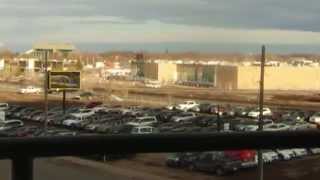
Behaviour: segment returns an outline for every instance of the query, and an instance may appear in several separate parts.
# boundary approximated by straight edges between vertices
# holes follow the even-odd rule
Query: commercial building
[[[175,83],[192,84],[196,86],[207,85],[205,86],[215,87],[221,89],[226,89],[230,90],[232,89],[236,89],[236,73],[237,67],[235,66],[204,65],[184,64],[179,64],[160,62],[158,63],[144,63],[142,71],[144,79],[156,80],[164,84],[171,84]],[[137,73],[141,70],[136,70]]]
[[[30,55],[31,53],[34,58],[39,58],[39,59],[43,58],[43,51],[47,51],[49,57],[53,57],[58,56],[64,58],[62,57],[67,57],[68,53],[73,52],[71,51],[75,50],[75,46],[73,44],[67,43],[35,43],[33,46],[32,50],[29,51]]]
[[[272,90],[320,90],[320,67],[299,67],[285,66],[283,67],[265,67],[265,89]],[[239,66],[237,72],[237,89],[259,89],[260,67],[245,67]]]
[[[44,66],[44,61],[43,63],[44,56],[44,52],[47,51],[48,53],[48,69],[51,70],[55,69],[58,70],[63,70],[64,66],[64,63],[67,56],[71,51],[75,50],[75,46],[69,43],[35,43],[32,48],[31,50],[26,51],[23,55],[27,56],[23,58],[18,58],[19,68],[20,66],[21,71],[30,72],[35,72],[42,71]]]
[[[238,89],[242,90],[255,90],[259,88],[260,69],[259,66],[243,66],[221,65],[186,64],[158,62],[160,63],[143,63],[143,77],[147,79],[157,80],[165,84],[180,83],[187,85],[193,85],[200,86],[204,84],[217,89],[230,90],[234,90]],[[312,67],[304,66],[300,67],[288,66],[269,66],[265,68],[265,89],[270,90],[320,90],[320,67]]]

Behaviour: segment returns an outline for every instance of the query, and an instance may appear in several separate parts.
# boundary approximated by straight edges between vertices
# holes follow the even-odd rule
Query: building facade
[[[260,66],[242,66],[220,65],[183,64],[178,64],[161,62],[159,63],[143,63],[143,70],[144,78],[153,80],[157,80],[163,83],[170,84],[181,82],[187,85],[194,85],[209,84],[213,88],[225,90],[255,90],[259,89],[260,71]],[[302,66],[304,67],[284,66],[267,66],[265,69],[265,90],[320,90],[320,67],[310,67]]]

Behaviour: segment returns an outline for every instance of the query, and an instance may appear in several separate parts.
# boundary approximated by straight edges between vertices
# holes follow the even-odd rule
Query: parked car
[[[32,86],[28,86],[25,88],[21,88],[19,92],[23,94],[38,94],[42,92],[42,89],[37,87]]]
[[[199,104],[194,101],[187,101],[183,102],[184,103],[178,105],[176,108],[176,109],[184,111],[186,111],[190,110],[195,107],[199,106]]]
[[[282,123],[276,123],[272,124],[269,124],[265,125],[263,130],[266,131],[280,131],[289,130],[290,128],[290,126]]]
[[[219,113],[220,116],[221,114],[221,116],[226,113],[227,113],[224,106],[218,105],[219,104],[205,103],[199,103],[201,104],[197,105],[190,109],[191,111],[205,113],[215,114]]]
[[[280,160],[290,160],[294,158],[295,156],[294,152],[290,149],[278,149],[275,151],[278,155]]]
[[[314,113],[309,119],[309,122],[314,123],[315,123],[319,124],[320,122],[320,112],[318,112]]]
[[[95,114],[95,111],[94,111],[90,109],[79,109],[79,111],[77,112],[71,113],[69,114],[75,116],[80,117],[87,117]]]
[[[303,148],[296,148],[292,149],[293,153],[294,151],[295,157],[302,157],[308,155],[308,153],[307,149]]]
[[[286,113],[281,115],[281,119],[284,120],[290,121],[301,122],[305,120],[306,118],[306,113],[304,111],[300,111],[296,110],[294,111],[290,111]]]
[[[253,108],[248,107],[239,106],[235,107],[232,109],[234,116],[242,117],[246,117],[248,114],[252,109]]]
[[[5,111],[9,109],[9,107],[8,103],[0,103],[0,111]]]
[[[161,82],[159,81],[154,81],[148,80],[150,81],[145,82],[145,86],[151,88],[161,88]]]
[[[256,155],[256,151],[252,150],[248,150],[244,149],[245,150],[231,150],[225,151],[225,154],[229,156],[233,159],[239,159],[241,162],[241,166],[242,168],[246,168],[253,167],[257,165]]]
[[[71,114],[62,122],[62,125],[69,127],[76,127],[77,125],[78,124],[85,120],[88,116],[84,116]]]
[[[248,126],[244,126],[243,131],[249,131],[247,132],[253,131],[257,131],[259,127],[258,125],[246,125]]]
[[[320,154],[320,148],[310,148],[309,150],[311,153],[312,154]]]
[[[89,109],[91,108],[95,108],[94,107],[104,104],[100,101],[92,101],[94,102],[90,102],[84,106]]]
[[[317,129],[317,126],[314,124],[313,124],[306,122],[301,122],[297,123],[293,124],[295,125],[291,125],[290,130],[296,130],[294,131],[300,130],[304,130]]]
[[[279,156],[278,153],[274,152],[276,151],[268,150],[264,150],[262,153],[264,162],[269,163],[273,162],[274,161],[279,160]]]
[[[259,108],[258,108],[256,109],[255,109],[251,111],[248,113],[248,117],[254,118],[258,118],[260,113]],[[271,112],[270,108],[263,108],[263,113],[262,111],[263,116],[272,116],[272,110]]]
[[[154,127],[148,126],[136,126],[138,127],[133,127],[131,131],[131,134],[149,134],[156,133],[157,131]]]
[[[169,167],[188,167],[192,162],[198,158],[198,155],[201,153],[169,153],[166,160],[166,165]]]
[[[218,175],[223,175],[227,173],[234,172],[241,168],[241,161],[237,159],[233,159],[229,156],[227,155],[223,152],[207,152],[200,154],[199,157],[190,164],[189,167],[190,170],[196,170],[210,172],[216,173]]]
[[[154,116],[145,116],[143,117],[138,117],[133,121],[127,123],[128,125],[137,126],[148,126],[153,125],[157,123],[158,123],[158,121],[156,117]]]
[[[8,121],[4,121],[0,122],[0,131],[8,130],[14,128],[21,127],[25,124],[20,120],[6,120]]]
[[[184,112],[186,113],[182,113],[172,117],[172,119],[171,117],[172,121],[177,122],[187,121],[193,118],[194,117],[196,117],[196,114],[191,112]]]

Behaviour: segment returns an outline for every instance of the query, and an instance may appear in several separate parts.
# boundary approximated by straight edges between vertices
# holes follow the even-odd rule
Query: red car
[[[255,159],[256,153],[256,151],[252,150],[228,150],[230,151],[225,151],[225,154],[232,158],[233,159],[241,160],[243,162],[251,161]]]
[[[104,104],[101,102],[98,101],[94,102],[90,102],[84,107],[89,108],[94,108],[94,107]]]

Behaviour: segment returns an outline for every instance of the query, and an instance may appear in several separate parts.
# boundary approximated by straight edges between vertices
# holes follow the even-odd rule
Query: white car
[[[293,153],[294,151],[295,157],[300,157],[308,155],[308,151],[306,149],[302,148],[296,148],[292,149]]]
[[[80,109],[79,112],[75,113],[71,113],[70,115],[77,117],[88,117],[95,114],[95,111],[91,109]]]
[[[291,126],[290,130],[304,130],[317,129],[317,128],[316,124],[313,124],[305,122],[303,123],[296,124],[292,126]]]
[[[0,131],[2,131],[17,127],[20,127],[24,125],[24,123],[20,120],[8,120],[6,121],[0,122]]]
[[[150,126],[137,126],[139,127],[134,127],[131,132],[131,134],[150,134],[155,133],[155,128],[154,128]]]
[[[267,151],[263,151],[263,158],[264,162],[269,163],[273,162],[274,161],[279,159],[279,155],[275,152],[271,150],[265,150]]]
[[[265,125],[263,130],[266,131],[281,131],[290,130],[291,127],[290,126],[283,123],[276,123],[272,124],[269,124]]]
[[[243,127],[243,131],[249,131],[249,132],[253,131],[257,131],[259,127],[258,125],[247,125]]]
[[[67,119],[62,122],[62,125],[70,127],[74,127],[75,125],[80,123],[84,120],[86,119],[83,117],[76,116],[70,115]]]
[[[293,150],[289,149],[277,149],[276,152],[279,156],[280,159],[283,160],[290,160],[294,158],[295,156],[295,154]]]
[[[310,152],[313,154],[320,154],[320,148],[310,148]]]
[[[176,108],[179,110],[186,111],[191,110],[191,109],[196,107],[200,105],[194,101],[186,101],[184,102],[183,103],[178,105]]]
[[[77,124],[81,123],[83,121],[87,118],[95,114],[95,112],[89,109],[80,109],[80,112],[76,113],[71,113],[69,117],[61,123],[65,126],[73,127],[74,126]]]
[[[193,118],[194,117],[196,117],[196,114],[191,112],[186,112],[181,114],[180,114],[176,116],[174,116],[170,119],[172,119],[172,121],[176,122],[180,122],[187,121]]]
[[[320,112],[317,112],[315,113],[310,117],[309,122],[314,123],[320,123]]]
[[[145,83],[145,86],[151,88],[161,88],[161,83],[158,81],[149,81]]]
[[[254,110],[253,110],[248,113],[248,117],[254,118],[258,118],[260,113],[259,108],[258,108]],[[270,108],[263,108],[263,113],[262,111],[263,116],[271,116],[272,114],[272,110],[271,112]]]
[[[42,89],[37,87],[29,86],[28,87],[20,89],[20,93],[25,94],[38,94],[42,92]]]
[[[139,117],[135,119],[137,120],[130,122],[126,123],[129,125],[136,126],[149,126],[154,124],[158,122],[157,118],[154,116],[147,116],[143,117]]]
[[[9,107],[8,103],[0,103],[0,111],[4,111],[8,109]]]

